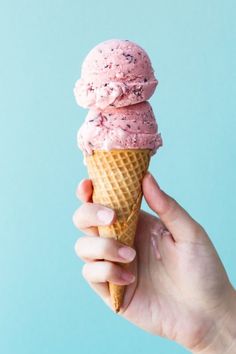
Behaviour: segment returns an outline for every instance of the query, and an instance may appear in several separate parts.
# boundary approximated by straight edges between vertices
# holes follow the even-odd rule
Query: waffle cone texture
[[[109,226],[101,226],[98,228],[100,237],[114,238],[126,246],[133,246],[142,198],[142,180],[148,168],[151,150],[147,149],[128,149],[126,150],[113,150],[109,151],[99,150],[95,150],[93,154],[86,157],[87,166],[89,177],[92,181],[93,185],[93,202],[103,205],[112,209],[116,212],[116,219],[115,223]],[[119,312],[122,305],[125,290],[125,286],[109,283],[109,289],[111,297],[111,302],[115,311]]]

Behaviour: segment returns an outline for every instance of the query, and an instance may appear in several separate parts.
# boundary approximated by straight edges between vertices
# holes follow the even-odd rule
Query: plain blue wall
[[[236,2],[228,0],[176,0],[118,1],[41,0],[37,1],[0,0],[0,221],[0,352],[4,354],[110,354],[131,353],[148,354],[153,353],[166,354],[187,352],[176,344],[147,334],[110,312],[88,287],[81,275],[81,263],[75,256],[73,247],[79,232],[72,226],[71,217],[78,204],[74,192],[77,182],[86,175],[81,153],[76,146],[76,132],[83,120],[86,112],[76,106],[72,91],[74,84],[80,73],[80,65],[87,52],[98,42],[111,38],[126,38],[136,41],[145,48],[150,55],[159,81],[159,85],[152,102],[164,141],[164,146],[152,160],[151,170],[158,178],[160,184],[192,213],[195,218],[207,229],[221,256],[232,282],[236,285],[235,254],[236,247],[235,236],[235,171],[236,151],[235,147],[236,37]]]

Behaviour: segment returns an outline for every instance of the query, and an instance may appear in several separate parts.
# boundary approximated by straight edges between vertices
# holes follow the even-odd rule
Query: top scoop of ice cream
[[[88,114],[83,125],[81,127],[78,132],[78,144],[79,146],[85,154],[92,154],[94,150],[132,149],[150,149],[152,155],[162,144],[162,140],[160,134],[158,134],[158,129],[152,108],[148,102],[144,102],[142,103],[117,109],[113,108],[108,109],[105,111],[101,111],[97,109],[91,109]]]
[[[158,83],[154,75],[154,72],[149,58],[146,52],[139,46],[131,41],[114,39],[99,44],[90,51],[84,61],[82,66],[81,77],[76,83],[74,90],[75,97],[78,104],[85,108],[95,108],[104,109],[110,106],[117,107],[122,107],[132,105],[149,99],[153,94]]]

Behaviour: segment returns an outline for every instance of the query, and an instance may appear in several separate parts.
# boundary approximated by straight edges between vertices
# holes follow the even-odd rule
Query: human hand
[[[120,313],[126,319],[147,331],[176,341],[195,353],[236,353],[235,343],[236,303],[235,291],[230,283],[223,266],[209,238],[203,228],[181,207],[174,200],[161,190],[151,175],[147,174],[143,181],[143,192],[146,200],[151,209],[159,215],[160,219],[141,211],[135,240],[136,258],[134,249],[125,247],[115,240],[96,237],[98,225],[111,224],[115,219],[115,212],[100,205],[91,203],[92,189],[91,181],[85,179],[78,187],[77,194],[84,203],[74,214],[74,224],[87,235],[79,239],[76,244],[76,253],[86,262],[83,268],[83,275],[93,289],[100,295],[107,305],[111,307],[107,281],[122,285],[128,285],[125,294],[124,303]],[[125,270],[113,262],[126,263],[132,261],[130,271]]]

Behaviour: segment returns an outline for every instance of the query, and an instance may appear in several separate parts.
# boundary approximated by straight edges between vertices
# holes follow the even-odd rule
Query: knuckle
[[[80,228],[84,227],[84,219],[85,219],[84,215],[87,214],[88,214],[89,210],[88,211],[89,206],[88,205],[92,203],[84,203],[77,209],[73,215],[73,222],[76,227],[80,229]]]
[[[77,210],[80,215],[86,212],[88,207],[88,204],[90,203],[84,203],[77,209],[79,210]]]
[[[73,215],[73,222],[76,227],[79,228],[81,227],[81,215],[83,211],[82,206],[78,208]]]
[[[88,268],[86,263],[82,268],[82,272],[81,270],[82,276],[86,279],[88,279]]]
[[[88,262],[83,265],[82,270],[81,272],[83,277],[88,281],[93,281],[95,276],[95,275],[97,272],[96,268],[95,270],[96,263],[92,262]],[[96,272],[94,271],[96,270]]]
[[[176,221],[174,220],[176,219],[178,215],[177,210],[178,212],[178,204],[176,200],[171,197],[170,197],[166,205],[166,209],[165,214],[167,215],[171,215],[172,221]]]
[[[168,210],[172,211],[176,209],[177,205],[177,201],[172,197],[169,197],[168,205],[167,206]]]
[[[206,231],[205,230],[199,223],[195,221],[193,227],[193,232],[196,238],[198,238],[204,235],[206,235]]]
[[[74,213],[72,217],[73,224],[77,227],[77,220],[78,208]]]
[[[75,244],[75,251],[78,256],[82,256],[82,249],[84,241],[84,238],[81,238],[77,240]]]

